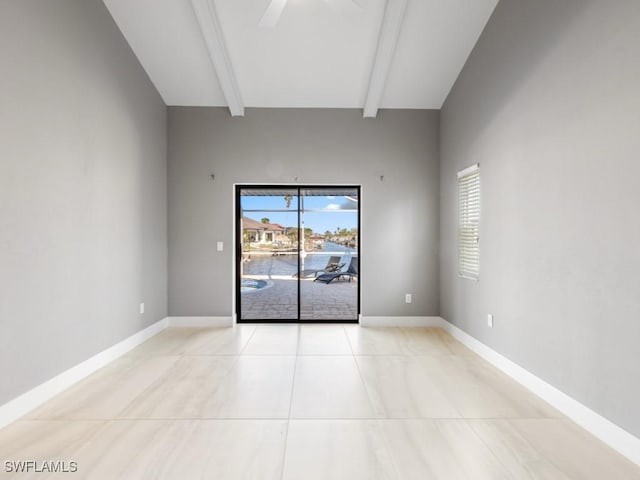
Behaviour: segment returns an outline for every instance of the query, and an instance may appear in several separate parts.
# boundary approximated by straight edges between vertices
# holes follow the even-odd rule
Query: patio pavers
[[[300,282],[300,312],[301,320],[357,320],[358,280],[348,281],[335,280],[329,284],[315,282],[311,279],[305,279]],[[266,288],[241,294],[241,314],[243,320],[260,319],[297,319],[297,280],[293,278],[276,278],[265,276],[247,276],[247,278],[266,279],[272,285]]]

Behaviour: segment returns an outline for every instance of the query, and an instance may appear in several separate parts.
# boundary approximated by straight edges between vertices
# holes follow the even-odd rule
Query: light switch
[[[217,244],[217,251],[223,251],[223,243],[222,241],[218,241]]]

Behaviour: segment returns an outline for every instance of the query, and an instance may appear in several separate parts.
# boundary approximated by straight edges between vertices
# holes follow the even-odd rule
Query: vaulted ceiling
[[[440,108],[496,5],[497,0],[103,0],[119,27],[167,105],[196,106],[228,106],[232,115],[244,115],[244,107],[274,107],[362,108],[366,117],[374,117],[379,108],[435,109]]]

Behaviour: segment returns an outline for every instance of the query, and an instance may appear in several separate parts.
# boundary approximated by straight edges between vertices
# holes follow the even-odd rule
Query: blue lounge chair
[[[350,282],[353,277],[358,278],[358,257],[352,257],[348,269],[345,271],[326,273],[317,276],[314,281],[320,282],[328,284],[337,279],[341,277],[348,277]]]

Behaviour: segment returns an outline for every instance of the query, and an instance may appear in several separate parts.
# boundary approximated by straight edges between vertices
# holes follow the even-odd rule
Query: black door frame
[[[361,212],[362,206],[360,185],[311,185],[263,184],[235,184],[235,230],[236,234],[235,257],[235,289],[236,293],[235,310],[237,323],[279,323],[302,324],[324,323],[329,324],[355,324],[359,323],[361,308],[361,288],[360,275],[362,262],[361,257]],[[241,271],[243,234],[241,227],[242,210],[241,205],[241,190],[246,189],[281,190],[286,189],[297,190],[297,197],[301,198],[301,191],[305,189],[334,189],[347,188],[357,190],[358,200],[357,229],[358,227],[357,244],[358,268],[357,297],[357,319],[337,319],[301,320],[301,280],[299,274],[297,282],[297,319],[242,319],[241,312]],[[301,227],[301,206],[298,202],[297,223],[298,232]],[[300,236],[299,234],[297,247],[298,255],[298,273],[301,269],[300,246]]]

